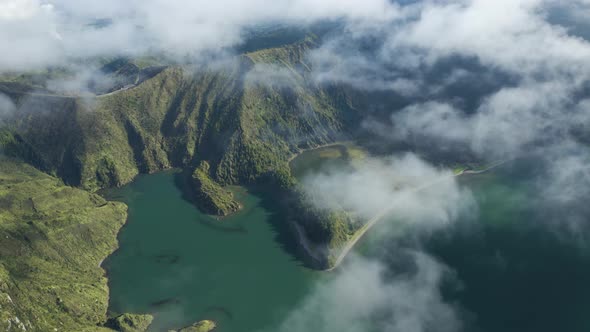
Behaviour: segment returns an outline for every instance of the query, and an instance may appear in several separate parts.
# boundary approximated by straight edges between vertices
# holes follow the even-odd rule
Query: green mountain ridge
[[[237,56],[224,66],[200,69],[175,65],[143,68],[158,68],[138,81],[135,86],[99,96],[66,96],[18,79],[0,81],[0,91],[11,99],[18,111],[0,119],[0,153],[22,160],[44,173],[16,161],[2,162],[2,178],[24,178],[23,172],[35,180],[22,183],[43,183],[37,187],[21,186],[4,187],[4,203],[11,202],[8,214],[3,213],[0,226],[11,225],[22,228],[25,233],[35,229],[27,220],[52,220],[54,212],[76,229],[93,229],[97,223],[96,237],[101,237],[102,247],[91,250],[88,236],[80,234],[62,239],[61,246],[79,246],[87,251],[72,266],[67,253],[59,260],[39,263],[38,259],[47,255],[42,251],[29,253],[33,263],[21,267],[5,255],[0,255],[1,291],[11,290],[11,296],[22,304],[2,319],[16,327],[16,319],[41,331],[56,324],[64,325],[59,330],[100,329],[106,318],[106,281],[96,263],[116,247],[116,233],[126,217],[124,204],[107,202],[93,193],[100,189],[124,185],[141,173],[149,173],[174,167],[182,168],[193,174],[194,201],[207,212],[222,215],[235,211],[240,206],[223,187],[229,185],[262,185],[276,193],[286,212],[285,225],[301,243],[300,258],[309,265],[318,268],[329,267],[334,253],[355,230],[356,224],[344,211],[334,212],[313,208],[291,172],[288,163],[292,156],[306,149],[350,138],[356,130],[367,96],[346,86],[322,85],[315,82],[306,55],[316,45],[312,37],[287,46],[260,50]],[[92,284],[81,282],[76,292],[92,291],[79,296],[59,291],[48,293],[47,288],[57,289],[43,275],[33,274],[27,279],[31,286],[31,292],[14,293],[13,289],[24,282],[18,279],[20,269],[38,269],[37,264],[47,271],[59,267],[64,271],[75,271],[66,276],[53,271],[50,281],[58,285],[75,279],[95,278]],[[70,210],[52,210],[41,216],[25,203],[41,194],[46,204],[62,206],[74,194]],[[30,244],[22,237],[19,246],[32,246],[54,240],[50,235],[62,226],[46,223],[46,229]],[[117,75],[138,74],[138,66],[117,60],[108,68]],[[110,216],[98,214],[95,220],[87,220],[92,214],[77,211],[93,211],[89,203],[77,202],[85,198],[97,204],[96,211],[102,211],[109,206]],[[46,301],[27,303],[36,289]],[[315,253],[302,243],[312,242]],[[86,301],[97,301],[91,307]]]
[[[38,167],[60,176],[68,183],[90,190],[128,183],[138,172],[150,172],[174,166],[182,167],[195,166],[202,160],[210,161],[215,179],[224,184],[253,182],[264,172],[284,167],[288,158],[300,149],[333,141],[345,131],[347,116],[355,110],[349,105],[346,110],[334,102],[333,95],[306,80],[304,53],[310,47],[306,42],[285,48],[265,50],[241,56],[229,68],[194,73],[180,67],[170,67],[135,88],[90,100],[78,98],[37,95],[17,96],[20,110],[12,123],[12,132],[18,135],[36,154],[41,163]],[[259,63],[270,63],[290,71],[290,86],[267,86],[249,79],[248,74]]]
[[[285,201],[304,202],[303,197],[289,169],[288,160],[299,151],[351,137],[360,120],[363,97],[361,93],[345,86],[325,86],[314,82],[306,55],[315,45],[314,38],[310,38],[284,47],[261,50],[237,56],[223,67],[197,70],[191,67],[169,66],[132,88],[96,97],[73,97],[52,95],[48,92],[36,93],[31,89],[10,89],[0,83],[0,91],[11,97],[19,110],[0,128],[0,145],[6,154],[21,158],[44,172],[59,177],[67,184],[93,192],[100,189],[129,183],[136,175],[176,167],[194,171],[201,162],[209,164],[209,178],[220,186],[235,185],[270,184]],[[308,204],[290,204],[306,211],[298,221],[317,244],[337,248],[345,237],[341,231],[350,228],[345,218],[326,215],[315,210]],[[223,215],[232,210],[212,204],[210,211]],[[314,220],[319,218],[323,230],[317,234]],[[218,198],[223,197],[223,190],[217,188],[217,193],[209,192]],[[227,198],[214,200],[210,202],[228,202]],[[115,67],[126,67],[119,63]]]
[[[237,211],[241,208],[241,204],[234,199],[232,192],[223,188],[210,178],[209,173],[210,169],[209,165],[206,161],[202,161],[200,166],[196,168],[191,177],[192,186],[194,189],[195,203],[202,211],[213,215],[226,216]]]
[[[9,331],[102,331],[99,325],[105,321],[108,302],[107,280],[103,270],[99,267],[100,262],[117,248],[116,235],[126,219],[127,209],[123,203],[108,202],[98,195],[64,185],[60,180],[21,162],[9,159],[0,159],[0,270],[0,330]]]
[[[7,151],[20,151],[20,156],[40,169],[60,177],[67,183],[92,191],[111,186],[119,186],[129,182],[139,173],[147,173],[172,167],[193,168],[203,160],[211,164],[211,177],[222,185],[255,183],[263,177],[273,177],[275,173],[289,173],[287,159],[301,149],[333,142],[347,133],[355,121],[357,112],[343,89],[334,88],[326,90],[313,83],[304,55],[313,45],[313,41],[306,40],[284,48],[268,49],[246,54],[235,59],[231,65],[219,70],[191,72],[181,67],[168,67],[135,88],[87,100],[80,98],[28,94],[24,93],[13,98],[19,106],[19,111],[11,121],[4,136],[13,136],[3,144]],[[251,74],[265,65],[271,65],[285,73],[286,84],[274,84],[251,78]]]

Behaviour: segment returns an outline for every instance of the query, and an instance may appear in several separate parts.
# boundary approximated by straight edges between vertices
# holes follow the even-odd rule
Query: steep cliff
[[[41,170],[61,178],[68,184],[91,191],[127,183],[140,173],[148,173],[172,167],[180,167],[193,171],[202,161],[210,165],[207,178],[215,185],[250,184],[282,181],[292,187],[296,182],[291,178],[288,161],[293,154],[303,149],[350,137],[359,121],[361,107],[353,102],[363,100],[358,93],[346,87],[320,85],[313,79],[307,53],[314,45],[313,37],[287,46],[262,50],[237,56],[211,68],[170,66],[145,79],[136,86],[97,97],[73,97],[61,96],[16,85],[0,85],[0,91],[11,97],[17,109],[0,130],[0,141],[6,153],[20,157]],[[316,234],[314,227],[314,213],[308,213],[302,223],[318,242],[332,243],[335,235],[348,228],[344,218],[322,214],[318,221],[326,230]],[[232,210],[217,209],[215,213],[224,214]],[[299,195],[291,195],[290,199],[298,199]]]

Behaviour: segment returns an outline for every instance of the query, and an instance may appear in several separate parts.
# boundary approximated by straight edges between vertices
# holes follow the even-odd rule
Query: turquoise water
[[[239,194],[246,208],[236,215],[220,221],[202,214],[191,204],[183,199],[181,191],[175,186],[176,172],[165,172],[140,177],[130,185],[112,192],[110,196],[129,204],[129,221],[119,235],[121,248],[105,262],[110,278],[112,312],[155,313],[153,332],[180,327],[202,319],[217,320],[221,332],[238,332],[277,331],[277,326],[310,292],[318,281],[333,278],[336,274],[323,274],[305,269],[290,254],[279,239],[281,220],[274,206],[261,196],[241,190]],[[418,247],[439,260],[453,271],[453,278],[442,286],[443,297],[460,311],[465,332],[590,332],[590,252],[584,241],[573,241],[551,224],[545,210],[540,206],[530,167],[511,167],[488,174],[461,178],[461,185],[470,188],[478,204],[478,214],[460,219],[452,226],[423,238]],[[383,224],[370,232],[359,248],[363,255],[380,260],[401,248],[415,248],[415,242],[388,239],[387,233],[379,231]],[[391,273],[404,273],[395,265],[390,265]]]
[[[547,202],[540,197],[540,189],[536,184],[535,168],[525,163],[493,173],[464,181],[473,191],[479,204],[479,214],[476,220],[462,220],[452,229],[437,235],[429,243],[429,251],[454,270],[461,287],[447,289],[448,300],[457,302],[471,314],[471,318],[466,320],[466,330],[492,332],[557,332],[581,332],[590,331],[590,255],[586,241],[579,236],[569,233],[563,219],[570,211],[563,209],[554,213],[549,211]]]
[[[265,208],[261,198],[242,190],[238,195],[246,208],[237,214],[219,221],[201,213],[191,204],[183,199],[181,191],[175,186],[175,177],[179,173],[163,172],[140,177],[128,186],[110,192],[107,196],[126,202],[129,207],[129,221],[119,234],[120,249],[104,263],[109,275],[111,296],[110,309],[113,313],[131,312],[140,313],[153,313],[156,317],[151,330],[156,331],[182,327],[203,319],[212,319],[218,322],[220,332],[250,332],[278,324],[307,292],[318,274],[303,267],[287,252],[277,240],[278,232],[271,207]]]
[[[567,231],[567,227],[559,222],[561,218],[570,212],[565,210],[549,213],[547,203],[540,196],[540,189],[536,184],[540,174],[530,174],[536,170],[527,163],[519,165],[510,165],[492,173],[462,177],[460,181],[463,186],[468,187],[476,198],[478,209],[476,215],[464,216],[452,226],[423,237],[418,245],[411,241],[398,241],[395,246],[383,247],[384,243],[396,241],[379,235],[378,228],[368,236],[375,241],[365,241],[361,247],[365,257],[383,257],[394,250],[419,248],[437,259],[452,271],[441,289],[447,303],[451,303],[460,314],[465,332],[590,332],[590,251],[582,230],[575,235]],[[396,264],[389,264],[389,269],[395,273]]]

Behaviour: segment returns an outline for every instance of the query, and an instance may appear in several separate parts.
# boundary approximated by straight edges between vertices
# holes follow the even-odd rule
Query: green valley
[[[124,206],[105,202],[93,193],[100,189],[121,186],[128,183],[141,173],[151,173],[175,167],[184,169],[193,174],[185,179],[192,200],[205,213],[223,216],[239,211],[241,205],[225,187],[231,185],[257,185],[276,193],[275,198],[287,210],[283,228],[290,229],[291,237],[300,243],[300,257],[307,265],[321,269],[329,267],[333,254],[354,232],[357,223],[344,211],[319,210],[313,207],[300,189],[297,179],[299,171],[293,168],[292,156],[308,149],[352,138],[359,118],[362,98],[353,98],[359,93],[344,86],[320,86],[312,80],[306,54],[315,44],[313,36],[283,47],[258,50],[235,57],[219,68],[211,69],[172,65],[162,66],[156,61],[140,68],[135,61],[117,59],[102,66],[116,77],[116,87],[99,96],[72,96],[46,89],[42,84],[57,75],[68,75],[60,71],[41,73],[34,82],[26,75],[6,77],[0,85],[0,91],[11,98],[17,110],[0,123],[0,149],[7,156],[21,160],[37,169],[27,166],[28,170],[46,181],[63,182],[64,188],[78,187],[59,192],[79,192],[103,204],[120,209],[121,215],[103,218],[112,228],[102,257],[115,248],[115,233],[124,220]],[[70,299],[54,290],[57,307],[65,306],[64,313],[78,310],[80,319],[71,323],[93,326],[105,320],[105,302],[96,302],[102,309],[90,315],[81,299]],[[22,312],[41,310],[35,304],[25,302],[23,310],[10,314],[32,324],[45,315],[28,316]],[[3,167],[3,176],[22,177],[14,165]],[[43,196],[47,204],[57,204],[66,197],[49,194]],[[29,279],[36,287],[46,287],[40,276]],[[93,287],[107,294],[102,276]],[[84,237],[63,241],[63,245],[74,246],[75,241],[84,242]],[[80,268],[96,267],[97,263],[78,262]],[[281,77],[265,77],[272,72],[281,72]],[[23,192],[24,200],[31,199],[32,193]],[[102,271],[97,271],[80,275],[86,278]],[[119,88],[133,81],[136,85]],[[33,224],[18,225],[30,229]],[[51,319],[42,324],[55,324]],[[54,320],[61,322],[57,312]],[[47,232],[55,231],[50,224]],[[60,187],[49,187],[53,192]],[[6,257],[0,261],[7,265]],[[353,154],[363,153],[352,149]]]
[[[590,206],[590,80],[585,69],[590,52],[589,0],[565,1],[287,0],[146,1],[0,0],[0,219],[0,332],[33,332],[590,332],[590,289],[584,285],[590,277]]]

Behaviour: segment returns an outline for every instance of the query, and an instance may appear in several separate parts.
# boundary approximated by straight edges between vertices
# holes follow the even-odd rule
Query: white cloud
[[[455,308],[451,305],[444,302],[440,293],[439,286],[444,276],[449,274],[446,268],[430,257],[416,252],[407,253],[412,262],[414,272],[401,273],[391,278],[386,278],[383,264],[379,262],[355,257],[348,263],[336,277],[327,282],[319,284],[312,294],[305,298],[300,307],[289,315],[280,328],[279,332],[299,332],[306,331],[329,332],[335,331],[352,332],[380,331],[385,332],[423,332],[427,331],[450,332],[460,331],[461,323]]]
[[[444,226],[454,221],[463,213],[473,212],[474,202],[469,192],[459,188],[451,171],[437,169],[411,154],[400,157],[393,157],[386,160],[371,158],[355,169],[349,170],[331,170],[308,175],[303,180],[303,187],[311,197],[310,201],[318,207],[336,209],[340,207],[359,215],[366,220],[385,210],[389,210],[396,220],[418,224],[428,228],[434,228]]]
[[[433,102],[414,104],[392,115],[393,127],[387,131],[380,130],[392,139],[405,141],[422,146],[429,144],[435,144],[439,147],[461,148],[467,146],[481,157],[492,159],[514,157],[532,148],[571,139],[572,129],[579,124],[590,123],[590,117],[584,100],[577,106],[570,101],[574,88],[564,83],[551,82],[541,84],[537,83],[505,88],[487,97],[474,114],[468,116],[465,111],[445,103]]]
[[[0,59],[0,70],[23,70],[40,67],[59,60],[61,52],[55,21],[55,15],[51,6],[42,4],[34,0],[13,0],[0,4],[0,41],[0,47],[3,53]]]
[[[255,84],[279,87],[291,87],[295,86],[298,79],[301,80],[302,76],[296,74],[292,71],[283,67],[273,65],[261,64],[257,64],[245,75],[245,81],[250,84]]]
[[[312,23],[319,20],[344,18],[353,22],[369,22],[377,24],[397,15],[396,7],[385,0],[360,1],[356,0],[335,1],[283,0],[278,1],[250,0],[191,1],[179,0],[117,1],[112,0],[97,2],[92,1],[50,0],[43,2],[36,0],[4,0],[0,5],[0,44],[3,50],[11,50],[0,62],[0,71],[32,68],[64,62],[66,57],[78,57],[143,53],[152,50],[181,56],[192,55],[235,45],[241,41],[243,28],[255,25],[276,22],[296,24]],[[98,28],[90,24],[99,19],[109,19],[110,23]]]
[[[477,57],[483,64],[493,66],[518,73],[552,75],[576,73],[588,70],[587,59],[590,54],[590,47],[587,42],[581,39],[569,36],[563,28],[548,23],[542,11],[547,2],[540,0],[500,0],[494,1],[480,0],[427,3],[421,11],[419,19],[403,27],[391,40],[391,47],[416,47],[426,50],[428,61],[432,62],[440,57],[458,54]]]
[[[572,239],[579,240],[585,245],[588,238],[590,227],[588,220],[590,213],[590,207],[587,203],[587,199],[590,195],[590,150],[586,147],[571,141],[567,141],[542,151],[545,157],[545,169],[535,180],[536,197],[532,197],[537,201],[538,209],[543,216],[542,222],[552,227],[558,234],[566,237],[568,242],[573,242]]]
[[[394,128],[391,132],[394,137],[401,140],[412,140],[419,139],[419,136],[435,137],[443,140],[438,143],[443,143],[447,142],[452,143],[468,142],[473,136],[473,131],[466,115],[459,111],[449,104],[434,102],[428,102],[421,104],[414,104],[393,115]]]
[[[586,90],[590,71],[590,42],[572,34],[570,28],[552,24],[548,19],[548,10],[554,6],[565,7],[575,21],[581,22],[590,17],[590,1],[524,0],[424,0],[401,6],[386,0],[219,0],[215,1],[159,0],[98,1],[62,0],[0,0],[0,72],[34,69],[67,62],[70,57],[87,57],[160,51],[179,56],[194,56],[232,46],[242,41],[244,29],[259,24],[283,23],[300,25],[325,20],[344,19],[343,27],[309,55],[317,82],[343,82],[365,90],[391,91],[414,99],[410,106],[392,112],[392,125],[365,126],[390,138],[417,143],[422,140],[444,147],[467,147],[481,156],[493,159],[518,155],[534,146],[543,146],[549,169],[537,183],[543,203],[559,208],[559,216],[575,232],[587,223],[587,211],[578,211],[590,194],[589,152],[571,136],[573,127],[590,128],[590,105],[580,94]],[[459,325],[455,311],[442,301],[438,289],[444,268],[423,254],[414,254],[417,273],[392,280],[383,279],[381,263],[357,259],[332,281],[322,285],[285,322],[281,332],[319,331],[365,332],[367,321],[378,312],[390,317],[379,330],[389,332],[422,332],[435,324],[439,332],[455,331]],[[472,213],[475,204],[470,194],[459,187],[449,171],[437,169],[412,155],[396,158],[372,159],[355,170],[334,170],[309,176],[303,184],[320,208],[343,207],[368,219],[383,209],[391,208],[398,218],[427,229],[444,227],[464,213]],[[496,77],[499,88],[482,93],[482,100],[472,109],[462,109],[444,87],[482,76],[478,69],[507,75],[511,80],[507,83]],[[247,78],[250,82],[289,85],[294,76],[283,69],[257,65]],[[51,82],[66,91],[74,90],[93,73],[82,70],[69,82]],[[0,118],[14,111],[16,106],[5,96],[0,94]],[[432,78],[438,64],[450,59],[459,59],[446,66],[456,68]],[[482,67],[470,72],[462,67],[469,59]],[[88,25],[98,19],[110,19],[109,24],[99,27]],[[413,189],[430,183],[436,184],[418,192]]]
[[[0,3],[0,19],[5,20],[17,20],[28,19],[38,14],[44,9],[39,2],[35,0],[5,0]],[[46,5],[45,8],[49,10],[52,8]]]
[[[12,101],[9,97],[1,93],[0,94],[0,122],[4,118],[13,114],[16,109],[16,107]]]

